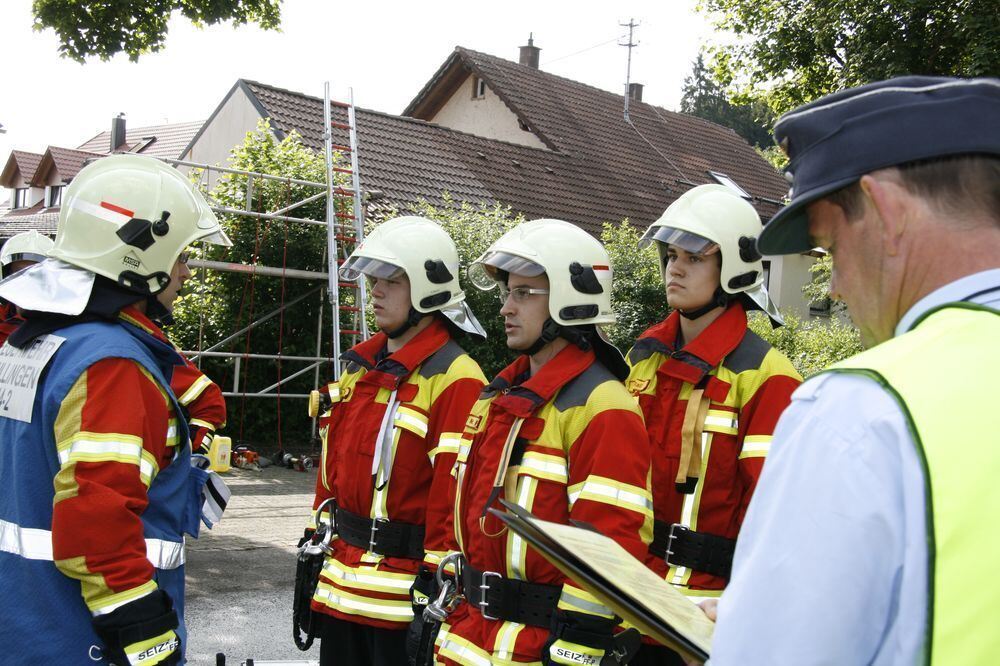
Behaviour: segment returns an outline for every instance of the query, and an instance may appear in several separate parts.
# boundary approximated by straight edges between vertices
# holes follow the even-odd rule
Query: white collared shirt
[[[714,666],[745,665],[789,666],[873,664],[877,666],[918,664],[923,655],[927,598],[927,558],[924,479],[917,453],[899,404],[874,381],[857,375],[827,374],[806,381],[793,395],[792,403],[778,422],[769,456],[738,539],[731,582],[720,602],[710,664]],[[900,321],[895,335],[903,334],[923,313],[948,302],[967,300],[1000,310],[1000,268],[971,275],[938,289],[916,303]]]

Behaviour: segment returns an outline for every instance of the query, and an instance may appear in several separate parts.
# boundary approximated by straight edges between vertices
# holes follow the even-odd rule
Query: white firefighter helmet
[[[507,280],[505,274],[513,273],[529,277],[547,274],[549,282],[549,310],[551,319],[561,325],[572,326],[587,324],[611,324],[616,321],[611,305],[611,289],[613,272],[607,251],[595,238],[571,223],[552,219],[540,219],[520,224],[505,234],[488,248],[469,268],[469,278],[478,289],[488,290]]]
[[[44,260],[53,246],[53,240],[35,230],[31,230],[14,235],[8,239],[0,250],[0,265],[4,277],[8,276],[8,270],[11,264],[18,261],[40,262]]]
[[[691,188],[670,205],[659,219],[648,228],[640,241],[640,248],[656,241],[662,267],[668,245],[674,245],[694,254],[702,254],[717,246],[721,255],[720,289],[727,295],[743,294],[748,307],[763,310],[777,325],[783,323],[763,284],[764,274],[761,254],[756,250],[756,241],[762,230],[760,217],[750,203],[723,185],[709,184]]]
[[[602,326],[614,323],[616,319],[611,306],[611,295],[613,271],[608,253],[599,241],[575,225],[556,219],[540,219],[520,224],[495,241],[469,268],[469,278],[478,289],[486,290],[505,285],[509,273],[530,277],[546,274],[549,281],[548,309],[550,322],[543,326],[542,336],[523,352],[532,355],[557,336],[566,337],[577,344],[592,344],[599,359],[618,378],[624,380],[628,374],[628,367],[620,351],[607,338]],[[595,336],[583,343],[581,335],[570,335],[570,328],[593,325]]]
[[[227,246],[232,245],[203,195],[176,169],[154,158],[136,155],[113,155],[95,161],[81,170],[67,188],[60,214],[58,229],[50,257],[113,280],[128,289],[144,295],[156,294],[168,285],[171,271],[182,251],[191,243],[197,240]]]
[[[438,223],[419,216],[402,216],[381,223],[357,246],[338,271],[342,279],[352,281],[367,276],[371,278],[392,279],[405,273],[409,281],[411,306],[420,316],[439,311],[462,331],[485,338],[486,333],[465,301],[465,294],[459,282],[460,261],[454,241]]]

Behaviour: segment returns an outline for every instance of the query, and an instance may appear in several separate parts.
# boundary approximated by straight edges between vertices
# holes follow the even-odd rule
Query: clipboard
[[[540,519],[517,504],[500,499],[507,512],[489,509],[495,516],[523,538],[537,551],[563,573],[644,634],[680,653],[685,659],[703,662],[708,660],[714,624],[698,606],[636,559],[615,541],[601,534],[588,525],[576,526],[548,522]]]

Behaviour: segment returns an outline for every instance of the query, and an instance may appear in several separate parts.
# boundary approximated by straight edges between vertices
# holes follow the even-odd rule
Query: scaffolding
[[[341,372],[340,354],[345,349],[370,336],[364,310],[367,298],[365,281],[346,282],[339,279],[338,268],[364,236],[364,211],[359,170],[357,129],[353,90],[349,89],[348,103],[330,99],[330,85],[324,83],[324,142],[325,182],[316,182],[277,175],[167,158],[162,159],[175,166],[200,170],[200,177],[210,183],[214,175],[246,178],[245,209],[213,205],[212,210],[220,214],[245,217],[262,221],[277,221],[327,227],[327,240],[325,252],[326,272],[260,265],[256,251],[249,264],[197,259],[189,261],[192,268],[246,274],[251,281],[256,275],[319,282],[319,286],[281,304],[278,308],[254,319],[251,314],[249,324],[204,349],[199,335],[198,349],[182,352],[200,365],[203,358],[232,359],[234,372],[230,389],[222,391],[225,397],[284,399],[308,399],[309,393],[283,393],[281,389],[284,384],[312,371],[314,388],[319,388],[321,367],[329,361],[333,380],[339,379]],[[315,356],[284,355],[279,343],[279,354],[221,351],[220,349],[299,303],[319,295]],[[271,181],[318,190],[313,194],[269,212],[252,211],[256,183]],[[243,364],[251,360],[303,363],[307,365],[287,376],[279,376],[277,382],[258,390],[251,390],[240,380]],[[296,208],[326,198],[325,221],[290,215]],[[324,302],[329,303],[332,352],[329,357],[322,355],[324,324]],[[350,169],[339,165],[334,159],[334,152],[350,156]],[[348,145],[334,143],[334,130],[347,131]],[[332,108],[345,109],[347,116],[347,123],[332,119]],[[338,212],[337,200],[348,202],[352,213]],[[317,432],[317,419],[313,416],[312,427],[314,446]],[[349,175],[350,187],[337,183]],[[341,297],[345,291],[354,292],[346,302]]]

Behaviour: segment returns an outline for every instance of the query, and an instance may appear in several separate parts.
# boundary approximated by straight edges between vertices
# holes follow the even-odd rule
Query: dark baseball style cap
[[[940,77],[908,76],[878,82],[832,94],[798,108],[781,117],[774,128],[775,140],[790,158],[785,174],[792,183],[789,204],[775,215],[764,228],[758,242],[759,251],[767,256],[809,251],[813,247],[808,234],[806,205],[855,182],[865,174],[884,168],[921,160],[964,154],[990,154],[1000,156],[1000,78],[963,79]]]

